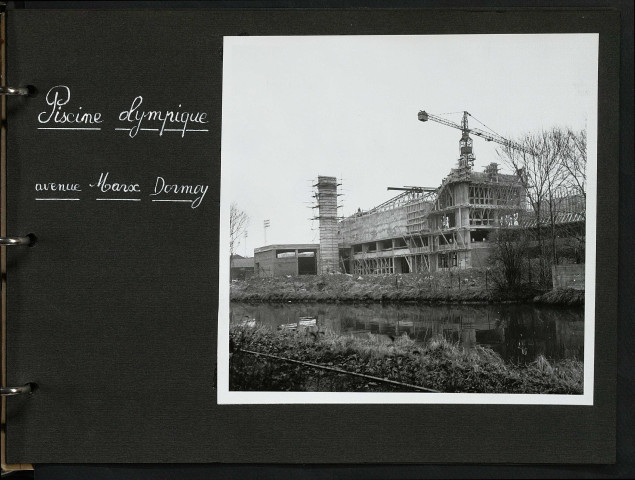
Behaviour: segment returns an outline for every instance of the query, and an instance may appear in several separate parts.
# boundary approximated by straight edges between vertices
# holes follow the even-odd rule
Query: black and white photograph
[[[218,328],[218,404],[310,403],[447,403],[592,405],[596,252],[598,34],[512,34],[504,35],[303,36],[225,37],[223,55],[220,266]]]

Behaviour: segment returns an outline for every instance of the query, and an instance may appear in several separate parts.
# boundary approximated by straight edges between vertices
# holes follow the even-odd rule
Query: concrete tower
[[[317,200],[320,240],[320,245],[318,267],[318,274],[323,274],[339,272],[338,225],[338,218],[337,214],[338,202],[338,195],[337,191],[338,185],[336,177],[322,176],[318,176],[317,184],[313,186],[318,188],[315,196]]]

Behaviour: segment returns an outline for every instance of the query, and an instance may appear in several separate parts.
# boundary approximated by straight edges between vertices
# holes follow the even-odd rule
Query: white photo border
[[[229,390],[230,265],[229,232],[230,207],[232,195],[223,179],[231,178],[231,159],[226,157],[221,146],[221,190],[219,250],[219,287],[217,365],[217,404],[222,405],[261,404],[472,404],[571,405],[592,406],[594,394],[595,325],[597,189],[598,81],[597,71],[599,51],[599,33],[572,34],[595,37],[595,51],[585,52],[595,63],[595,95],[590,95],[587,104],[588,119],[587,128],[587,181],[586,220],[584,335],[584,389],[582,395],[480,393],[342,392],[250,392]],[[263,37],[225,36],[223,62],[223,120],[226,114],[225,96],[230,92],[227,82],[227,62],[231,60],[234,42],[255,41]],[[560,35],[556,34],[492,34],[492,36],[525,35]],[[455,36],[468,37],[472,35],[466,34]],[[227,134],[223,128],[223,137]]]

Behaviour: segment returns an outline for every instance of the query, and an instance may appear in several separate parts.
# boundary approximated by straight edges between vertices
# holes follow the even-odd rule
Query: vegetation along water
[[[230,390],[315,391],[415,391],[417,386],[428,390],[449,392],[581,394],[583,389],[584,319],[582,308],[566,308],[523,303],[487,304],[435,304],[427,305],[379,303],[255,303],[231,302],[230,352]]]

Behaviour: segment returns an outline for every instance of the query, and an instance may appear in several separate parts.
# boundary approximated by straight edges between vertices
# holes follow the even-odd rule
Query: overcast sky
[[[249,216],[248,239],[237,248],[237,254],[252,256],[254,247],[264,246],[263,220],[270,219],[266,243],[319,243],[318,222],[312,222],[312,182],[319,175],[337,176],[341,181],[340,213],[346,216],[379,204],[399,193],[385,190],[389,186],[437,186],[457,162],[460,131],[438,123],[417,121],[419,109],[435,114],[458,112],[444,117],[459,124],[464,109],[494,131],[511,139],[526,133],[557,126],[581,129],[596,120],[592,108],[597,94],[597,35],[551,35],[362,36],[224,37],[222,151],[223,173],[221,191],[223,202],[235,201]],[[473,136],[477,171],[496,159],[496,144]],[[486,129],[470,117],[470,126]]]

